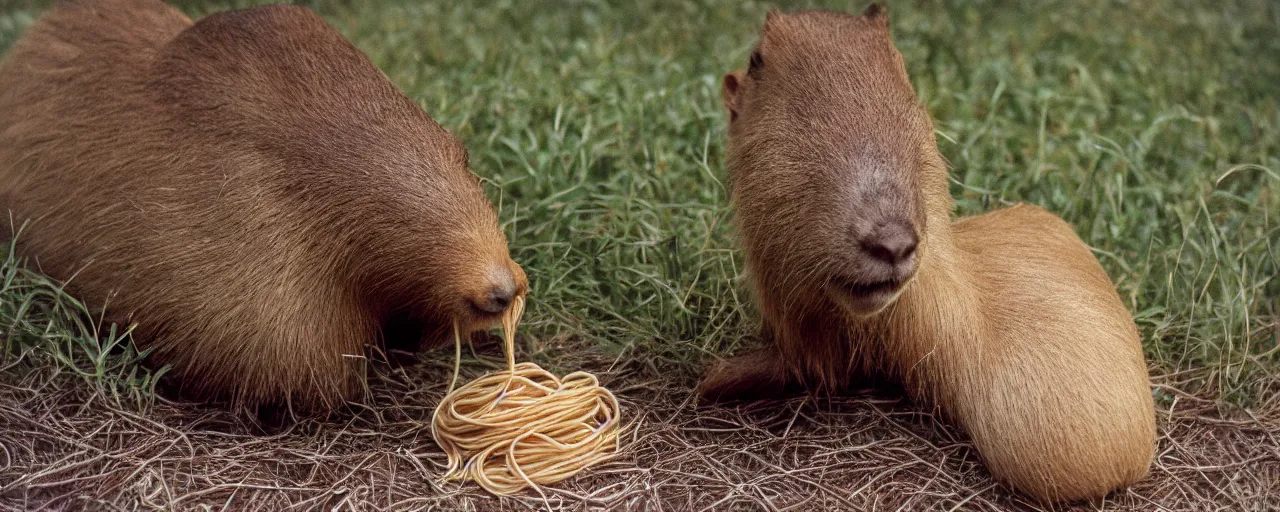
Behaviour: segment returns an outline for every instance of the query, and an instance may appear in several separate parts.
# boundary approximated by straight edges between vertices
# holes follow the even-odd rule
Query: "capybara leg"
[[[724,360],[717,361],[706,374],[698,387],[698,394],[705,401],[712,403],[780,397],[798,391],[801,387],[786,368],[776,349],[771,346]]]

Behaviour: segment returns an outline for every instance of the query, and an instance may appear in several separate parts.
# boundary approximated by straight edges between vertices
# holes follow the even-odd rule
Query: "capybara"
[[[292,410],[328,411],[363,389],[365,346],[382,344],[384,325],[415,325],[425,341],[450,339],[455,321],[464,333],[491,327],[528,284],[523,270],[511,259],[495,211],[468,165],[467,151],[321,17],[302,7],[280,5],[217,13],[195,22],[158,0],[101,0],[60,4],[31,26],[0,64],[0,212],[7,211],[18,225],[30,221],[17,238],[18,251],[90,303],[104,305],[110,317],[136,323],[135,340],[157,364],[169,364],[184,395],[225,398],[235,407],[284,406]]]
[[[1038,500],[1049,501],[1095,498],[1141,479],[1148,472],[1155,441],[1154,406],[1138,332],[1103,268],[1068,223],[1036,206],[1020,205],[954,221],[945,163],[937,147],[929,114],[916,98],[901,56],[890,40],[887,10],[874,4],[860,16],[829,12],[769,13],[746,70],[725,75],[722,88],[729,117],[728,168],[735,221],[745,252],[748,281],[762,316],[764,348],[714,365],[699,386],[702,396],[710,401],[760,397],[797,387],[833,393],[855,378],[886,378],[903,386],[917,401],[940,410],[966,431],[993,474]]]

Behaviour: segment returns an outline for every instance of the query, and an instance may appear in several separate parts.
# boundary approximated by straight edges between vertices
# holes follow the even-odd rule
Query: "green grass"
[[[985,2],[890,2],[895,42],[904,55],[917,90],[936,120],[940,149],[953,165],[953,191],[961,214],[981,213],[1018,200],[1039,204],[1063,216],[1096,251],[1141,328],[1146,354],[1159,374],[1183,372],[1177,381],[1231,403],[1247,406],[1277,394],[1280,238],[1280,5],[1267,0],[1208,2],[1154,0],[1129,2],[1081,1],[1029,8]],[[317,2],[313,5],[436,119],[464,140],[501,213],[515,256],[531,277],[527,331],[546,337],[559,334],[613,356],[643,360],[656,376],[679,375],[691,382],[707,354],[731,351],[751,341],[754,315],[737,277],[742,265],[731,230],[723,177],[724,117],[718,93],[719,76],[743,64],[769,3],[644,0],[623,6],[591,1],[555,2]],[[13,327],[3,326],[10,354],[99,344],[75,319],[82,308],[50,307],[66,297],[38,298],[57,287],[8,259],[3,270],[29,284],[0,293],[0,311],[49,318],[46,329],[13,337]],[[0,8],[0,49],[12,44],[43,2]],[[190,14],[249,3],[180,2]],[[88,369],[92,359],[30,358]],[[863,2],[832,2],[828,7],[860,11]]]
[[[131,327],[105,323],[93,314],[94,309],[66,293],[59,283],[29,268],[27,262],[15,256],[11,242],[0,253],[0,333],[4,337],[4,352],[0,352],[0,373],[18,369],[36,386],[62,376],[76,378],[119,403],[129,403],[139,408],[149,404],[158,381],[168,369],[153,369],[141,363],[146,354],[137,350],[131,342]]]

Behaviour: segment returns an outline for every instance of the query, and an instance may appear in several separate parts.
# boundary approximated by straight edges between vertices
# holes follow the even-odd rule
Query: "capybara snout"
[[[487,273],[487,279],[483,280],[481,292],[472,296],[470,300],[472,305],[478,310],[490,314],[498,314],[504,312],[515,296],[517,291],[514,274],[508,269],[503,266],[492,265]]]
[[[525,294],[528,286],[527,279],[522,268],[509,259],[506,263],[494,262],[483,265],[475,275],[478,276],[466,297],[467,303],[473,311],[482,318],[500,315],[506,312],[515,297]]]
[[[909,220],[899,218],[876,223],[869,229],[855,230],[854,235],[856,243],[863,257],[873,262],[867,266],[877,265],[887,269],[890,273],[898,273],[903,268],[910,268],[919,240],[916,229]]]
[[[0,64],[0,203],[19,223],[30,220],[16,247],[56,278],[73,278],[67,288],[94,304],[105,302],[113,316],[129,316],[138,324],[134,335],[156,363],[170,365],[182,389],[196,395],[226,397],[245,405],[288,404],[294,411],[330,408],[360,391],[367,345],[381,344],[386,330],[408,321],[433,341],[446,341],[455,327],[464,331],[491,327],[528,286],[524,272],[511,258],[495,210],[469,166],[465,147],[411,100],[323,18],[300,6],[278,5],[216,13],[195,22],[158,0],[102,0],[60,4],[29,28]]]

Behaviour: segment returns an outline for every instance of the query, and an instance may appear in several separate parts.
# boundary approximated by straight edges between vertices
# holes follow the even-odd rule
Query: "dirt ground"
[[[0,509],[17,510],[207,509],[211,510],[598,509],[649,510],[1039,510],[1036,505],[992,479],[964,437],[915,405],[882,393],[818,400],[805,397],[733,407],[697,407],[689,390],[692,377],[643,363],[584,358],[560,362],[596,372],[620,398],[627,426],[620,455],[556,487],[507,498],[493,498],[475,485],[438,481],[446,458],[430,438],[429,418],[448,381],[444,352],[432,352],[422,362],[406,366],[373,364],[368,405],[354,406],[327,419],[310,419],[269,427],[219,406],[159,400],[143,414],[93,394],[89,386],[41,376],[0,385]],[[1214,402],[1180,391],[1176,375],[1155,378],[1155,388],[1173,398],[1160,407],[1157,457],[1147,479],[1098,503],[1078,503],[1066,508],[1082,510],[1279,510],[1280,502],[1280,407],[1273,403],[1259,410],[1222,413]]]

